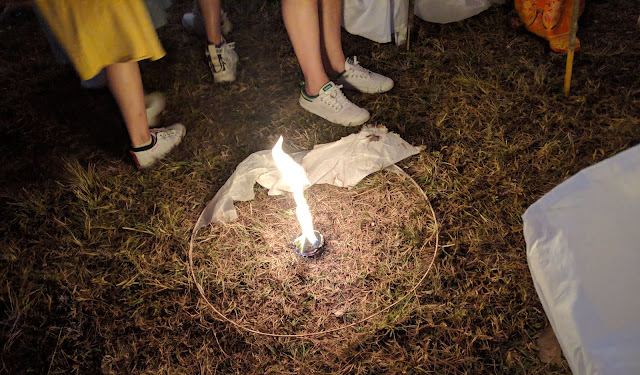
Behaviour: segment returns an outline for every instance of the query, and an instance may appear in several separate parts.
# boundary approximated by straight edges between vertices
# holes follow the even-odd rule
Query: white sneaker
[[[222,38],[223,45],[218,48],[212,44],[207,46],[206,54],[208,63],[214,78],[214,82],[218,83],[235,81],[237,65],[239,59],[237,54],[234,49],[236,43],[228,43]]]
[[[345,62],[345,70],[336,81],[336,84],[343,85],[345,89],[349,89],[356,90],[363,93],[382,93],[390,90],[394,86],[394,82],[389,78],[369,70],[359,65],[359,64],[355,55],[353,59],[347,58]]]
[[[132,148],[130,152],[135,162],[138,169],[145,169],[150,167],[158,161],[165,157],[172,149],[180,143],[186,132],[185,127],[181,124],[177,123],[165,128],[160,128],[150,129],[151,137],[151,144],[136,148]]]
[[[150,128],[157,126],[158,118],[160,114],[164,109],[166,105],[166,99],[163,93],[158,92],[154,92],[144,96],[145,105],[146,109],[147,121]]]
[[[345,126],[357,126],[362,124],[369,120],[370,116],[369,112],[365,109],[361,108],[354,104],[346,98],[340,88],[343,86],[335,85],[332,81],[323,86],[317,96],[310,96],[306,94],[304,86],[302,88],[299,103],[304,109],[321,117],[333,123]]]

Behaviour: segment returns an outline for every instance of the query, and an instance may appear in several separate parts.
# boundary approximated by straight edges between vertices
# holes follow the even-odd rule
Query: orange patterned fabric
[[[548,40],[552,49],[557,52],[567,52],[569,44],[569,38],[574,0],[515,0],[515,7],[521,20],[529,31]],[[580,0],[580,15],[584,9],[585,0]],[[579,50],[580,46],[579,40],[576,39],[576,44],[575,51]]]

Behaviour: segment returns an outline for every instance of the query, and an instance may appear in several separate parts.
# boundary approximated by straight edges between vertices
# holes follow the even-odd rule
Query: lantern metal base
[[[313,257],[320,254],[323,250],[324,238],[322,234],[316,230],[314,230],[314,234],[315,234],[318,240],[316,244],[310,243],[306,238],[302,239],[302,237],[294,241],[295,249],[296,253],[304,257]]]

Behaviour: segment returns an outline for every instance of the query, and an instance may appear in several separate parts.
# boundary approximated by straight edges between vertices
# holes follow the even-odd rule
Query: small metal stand
[[[296,253],[304,257],[313,257],[320,254],[323,250],[324,238],[322,234],[316,230],[314,230],[314,234],[315,234],[318,240],[315,244],[310,243],[306,238],[301,237],[294,242],[295,249]]]

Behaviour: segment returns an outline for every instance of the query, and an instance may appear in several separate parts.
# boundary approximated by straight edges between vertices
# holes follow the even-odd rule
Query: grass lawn
[[[465,21],[440,26],[415,19],[410,51],[343,33],[344,53],[357,56],[364,66],[394,78],[395,89],[382,95],[347,94],[372,113],[371,125],[382,125],[424,151],[399,163],[429,197],[439,225],[439,246],[434,265],[419,288],[407,299],[367,322],[334,333],[301,339],[267,337],[244,331],[221,319],[202,298],[188,271],[190,231],[203,208],[247,155],[272,147],[282,134],[288,153],[335,140],[360,130],[333,125],[302,110],[297,103],[301,74],[281,19],[278,0],[228,1],[225,7],[235,28],[229,37],[241,57],[238,81],[230,85],[215,85],[205,62],[203,41],[185,32],[179,20],[192,1],[180,0],[169,9],[169,24],[158,31],[168,56],[158,61],[140,63],[146,90],[165,92],[168,102],[161,123],[183,122],[188,132],[179,148],[152,170],[139,172],[128,157],[128,136],[114,101],[108,91],[82,89],[72,67],[57,65],[36,19],[30,15],[1,25],[0,30],[0,374],[94,374],[299,373],[569,374],[568,364],[546,365],[538,359],[537,337],[548,324],[527,268],[521,216],[528,206],[571,175],[640,142],[640,3],[634,0],[588,1],[579,32],[583,50],[576,54],[571,97],[561,95],[566,56],[551,52],[547,42],[511,24],[512,4],[496,7]],[[288,245],[297,230],[291,197],[270,197],[258,186],[255,201],[237,204],[241,220],[227,226],[201,229],[194,248],[194,269],[209,301],[233,320],[258,329],[292,334],[339,327],[369,315],[409,291],[434,255],[434,217],[414,186],[401,177],[380,171],[350,190],[315,186],[306,192],[317,222],[327,235],[329,251],[316,261],[303,261]]]

